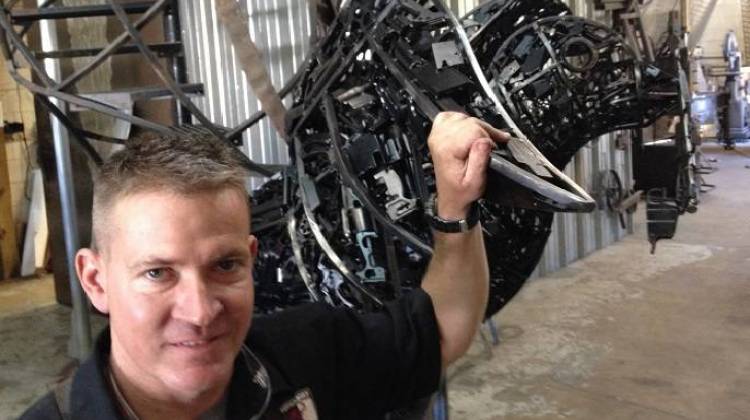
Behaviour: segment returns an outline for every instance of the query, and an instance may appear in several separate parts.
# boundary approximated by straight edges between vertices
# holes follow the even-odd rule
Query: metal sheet
[[[205,83],[205,97],[195,100],[196,105],[215,123],[227,126],[235,126],[260,109],[260,105],[247,84],[235,58],[233,47],[225,30],[218,22],[213,0],[179,1],[189,81]],[[278,89],[289,79],[300,64],[309,48],[309,36],[312,26],[312,16],[307,2],[295,0],[240,0],[249,15],[248,25],[253,39],[261,51],[274,86]],[[286,147],[269,122],[264,120],[245,133],[243,140],[245,151],[252,160],[264,163],[288,163]],[[251,183],[250,188],[258,187],[264,180],[254,179]]]
[[[451,0],[448,2],[446,2],[454,13],[459,17],[464,15],[471,10],[479,5],[481,1],[475,0]]]

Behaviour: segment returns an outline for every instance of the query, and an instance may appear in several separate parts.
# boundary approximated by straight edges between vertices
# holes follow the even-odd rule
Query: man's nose
[[[175,305],[173,312],[174,318],[184,321],[197,326],[207,326],[218,316],[221,311],[223,306],[221,302],[212,292],[205,279],[200,274],[195,274],[180,279]]]

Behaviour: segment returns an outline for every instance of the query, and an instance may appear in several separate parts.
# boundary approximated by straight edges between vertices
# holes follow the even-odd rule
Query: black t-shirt
[[[274,315],[255,318],[246,341],[248,346],[264,365],[270,376],[272,393],[271,402],[264,419],[287,418],[278,411],[302,390],[310,390],[320,420],[337,419],[378,419],[387,412],[433,393],[438,387],[441,362],[438,329],[431,300],[423,290],[417,289],[390,303],[381,311],[364,315],[342,308],[332,308],[324,304],[303,305]],[[77,371],[71,387],[70,419],[119,419],[118,409],[106,378],[110,339],[108,329],[97,340],[95,352]],[[237,368],[231,382],[227,399],[227,418],[246,420],[254,415],[258,405],[257,396],[248,395],[251,379],[246,369]],[[61,419],[54,395],[49,393],[23,414],[22,419]]]

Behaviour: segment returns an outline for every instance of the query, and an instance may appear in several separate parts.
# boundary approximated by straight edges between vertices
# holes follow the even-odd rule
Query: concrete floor
[[[713,419],[750,419],[750,215],[750,168],[750,158],[715,148],[706,148],[707,157],[717,157],[720,170],[706,179],[719,187],[703,197],[699,213],[680,218],[676,239],[659,243],[656,256],[649,255],[641,206],[636,234],[547,277],[531,282],[496,318],[502,343],[491,349],[478,339],[468,354],[449,370],[449,396],[452,419]],[[55,305],[51,278],[0,283],[0,419],[13,418],[75,365],[65,356],[69,323],[69,309]]]
[[[17,417],[35,400],[75,369],[77,365],[73,359],[67,357],[67,348],[70,326],[70,309],[56,304],[54,292],[54,284],[50,275],[39,278],[8,281],[0,282],[0,354],[0,419],[9,419]],[[93,329],[98,332],[106,323],[104,317],[94,316],[92,320]]]
[[[455,419],[707,419],[750,419],[750,168],[750,158],[707,146],[706,157],[718,159],[719,171],[705,178],[719,187],[703,197],[698,213],[681,217],[675,240],[659,242],[655,256],[649,254],[642,206],[635,235],[542,279],[531,282],[496,318],[502,342],[489,353],[480,341],[449,373],[451,417]],[[750,156],[750,146],[739,149]]]

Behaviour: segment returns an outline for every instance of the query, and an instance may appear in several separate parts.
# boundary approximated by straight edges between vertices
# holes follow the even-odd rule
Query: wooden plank
[[[21,263],[20,276],[25,277],[33,275],[44,266],[48,237],[45,200],[44,202],[43,179],[41,169],[33,169],[31,176],[32,191],[31,208],[29,214]]]
[[[16,240],[15,226],[12,212],[12,208],[9,171],[6,150],[6,142],[4,133],[0,124],[0,279],[10,278],[17,266],[19,257]]]

